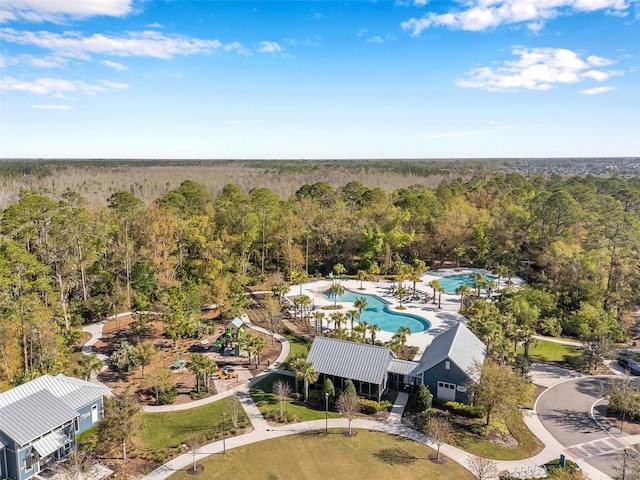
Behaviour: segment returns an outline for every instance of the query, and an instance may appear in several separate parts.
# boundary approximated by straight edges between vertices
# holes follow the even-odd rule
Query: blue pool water
[[[337,298],[337,302],[355,302],[358,297],[364,297],[367,302],[367,308],[362,311],[361,319],[370,324],[377,324],[382,331],[395,333],[400,326],[407,326],[413,334],[426,330],[431,326],[428,321],[420,317],[414,315],[394,312],[388,308],[389,303],[375,295],[358,293],[345,289],[345,293]],[[324,295],[327,299],[333,301],[334,297],[330,296],[326,291]]]
[[[465,284],[472,288],[473,288],[473,282],[469,275],[470,274],[457,274],[454,275],[443,277],[439,279],[440,285],[444,288],[447,293],[455,293],[455,291],[460,285]],[[484,275],[489,280],[497,280],[497,277],[492,275]]]

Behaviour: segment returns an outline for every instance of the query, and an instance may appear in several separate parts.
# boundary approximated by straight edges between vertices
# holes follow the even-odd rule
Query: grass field
[[[301,356],[306,357],[308,353],[309,348],[309,344],[304,340],[294,335],[290,334],[284,334],[283,336],[289,341],[290,345],[290,352],[287,358],[283,363],[281,368],[285,369],[289,369],[288,364],[288,360],[296,356]]]
[[[251,396],[265,418],[274,418],[276,411],[279,415],[279,403],[276,397],[272,393],[272,385],[278,380],[284,380],[289,382],[293,385],[294,380],[293,377],[274,374],[267,376],[267,377],[252,387],[250,391]],[[326,418],[324,408],[317,410],[311,408],[303,402],[294,400],[287,400],[285,411],[295,419],[301,422]],[[329,412],[329,418],[337,418],[340,416],[335,412]]]
[[[226,435],[234,434],[237,429],[232,425],[231,416],[233,397],[228,397],[221,400],[199,407],[181,411],[161,413],[145,413],[141,415],[142,429],[140,436],[141,446],[151,450],[160,450],[177,446],[186,442],[194,432],[201,432],[209,439],[221,437],[222,433],[222,413],[226,413]],[[248,420],[242,407],[238,406],[238,417],[240,425],[248,425]]]
[[[544,340],[537,340],[529,349],[530,360],[533,361],[544,362],[567,363],[570,359],[579,357],[582,353],[583,350],[579,344],[573,345],[567,345]],[[519,354],[523,354],[523,348],[519,346],[517,353]]]
[[[428,460],[429,455],[436,454],[433,450],[417,442],[383,433],[359,430],[355,437],[345,437],[337,430],[330,430],[330,435],[314,432],[283,437],[228,450],[226,455],[213,455],[200,462],[205,468],[201,475],[193,476],[182,471],[170,476],[170,480],[184,480],[197,478],[211,480],[219,479],[248,480],[287,480],[370,479],[412,480],[416,479],[445,480],[470,480],[474,477],[461,466],[452,461],[440,465]],[[380,459],[383,450],[396,452],[399,463],[389,464]],[[415,459],[410,463],[401,463],[401,455]]]

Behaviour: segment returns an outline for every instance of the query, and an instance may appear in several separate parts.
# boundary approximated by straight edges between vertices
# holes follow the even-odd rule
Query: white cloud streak
[[[51,95],[58,98],[66,98],[65,95],[69,93],[82,93],[90,95],[128,89],[129,85],[122,83],[111,82],[104,80],[92,85],[82,81],[73,81],[57,78],[46,77],[29,82],[7,76],[0,79],[0,91],[14,91],[40,95]]]
[[[479,67],[467,73],[465,78],[456,80],[456,86],[467,88],[479,88],[491,91],[510,91],[523,89],[536,90],[547,90],[561,84],[572,84],[588,79],[599,81],[605,81],[615,75],[622,75],[620,71],[595,70],[594,66],[610,64],[614,61],[599,57],[591,56],[584,60],[576,53],[568,49],[540,48],[527,49],[523,48],[515,48],[512,53],[520,58],[515,61],[505,61],[501,67]]]
[[[170,59],[177,56],[183,56],[199,54],[210,54],[221,49],[241,53],[245,51],[239,43],[223,44],[218,39],[206,40],[186,37],[181,35],[165,35],[156,31],[129,32],[123,35],[107,35],[99,33],[84,37],[68,32],[61,34],[42,31],[20,31],[10,28],[2,28],[0,32],[0,40],[14,44],[29,45],[49,50],[60,56],[87,59],[93,54],[108,55],[124,57],[147,57],[163,59]]]
[[[269,41],[263,41],[260,43],[260,47],[259,51],[262,53],[278,53],[282,52],[282,48],[277,42]]]
[[[546,21],[560,16],[604,10],[607,14],[626,15],[629,4],[627,0],[470,0],[461,2],[462,8],[452,10],[446,13],[438,14],[431,12],[420,18],[413,17],[401,23],[402,28],[410,32],[414,36],[418,36],[426,29],[433,27],[444,27],[469,31],[483,31],[496,28],[502,25],[526,24],[529,29],[536,32],[542,29]]]
[[[105,60],[101,62],[101,63],[106,66],[114,69],[118,71],[125,71],[129,70],[129,67],[120,63],[107,60]]]
[[[34,104],[36,105],[31,105],[32,108],[42,110],[70,110],[72,107],[69,105],[55,104]]]
[[[132,0],[3,0],[0,4],[0,22],[5,22],[23,20],[33,22],[62,22],[69,17],[78,19],[96,16],[105,16],[122,17],[127,15],[133,11]]]
[[[581,90],[580,93],[587,95],[596,95],[608,92],[614,90],[614,88],[609,86],[605,86],[603,87],[597,87],[589,89]]]

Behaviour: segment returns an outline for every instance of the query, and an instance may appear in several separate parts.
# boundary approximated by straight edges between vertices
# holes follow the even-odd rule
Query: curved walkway
[[[253,426],[253,432],[210,443],[201,448],[195,455],[196,461],[201,460],[209,455],[222,453],[224,447],[229,449],[266,440],[313,430],[323,430],[326,424],[324,419],[275,427],[270,427],[249,395],[249,389],[266,376],[279,370],[281,365],[289,354],[290,346],[286,338],[276,334],[276,339],[282,344],[282,350],[276,361],[263,372],[249,381],[235,388],[201,400],[182,405],[150,406],[144,408],[144,412],[166,412],[190,409],[233,395],[238,397]],[[524,414],[524,420],[529,429],[536,435],[545,446],[543,450],[536,455],[526,459],[511,461],[495,461],[498,471],[530,471],[551,460],[558,458],[565,448],[545,429],[534,410]],[[414,440],[435,449],[436,445],[428,436],[402,424],[400,421],[407,398],[399,395],[391,415],[384,421],[360,419],[353,420],[351,427],[380,431]],[[193,452],[187,452],[171,460],[144,477],[145,480],[161,480],[193,463]],[[93,335],[81,350],[86,354],[91,354],[93,345],[102,334],[102,328],[109,318],[98,323],[87,326],[82,330]],[[443,454],[467,468],[467,462],[471,454],[450,445],[443,445],[440,450]],[[581,466],[590,478],[599,480],[608,478],[584,462]],[[330,419],[328,423],[330,429],[347,428],[349,422],[345,419]],[[246,321],[248,327],[264,333],[269,332]],[[97,356],[105,362],[106,369],[108,358],[103,355]]]

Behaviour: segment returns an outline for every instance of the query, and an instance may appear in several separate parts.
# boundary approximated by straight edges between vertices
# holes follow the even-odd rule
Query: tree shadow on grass
[[[397,447],[393,448],[389,448],[380,450],[372,455],[379,460],[390,465],[409,465],[414,463],[418,458],[409,452],[400,448]]]

